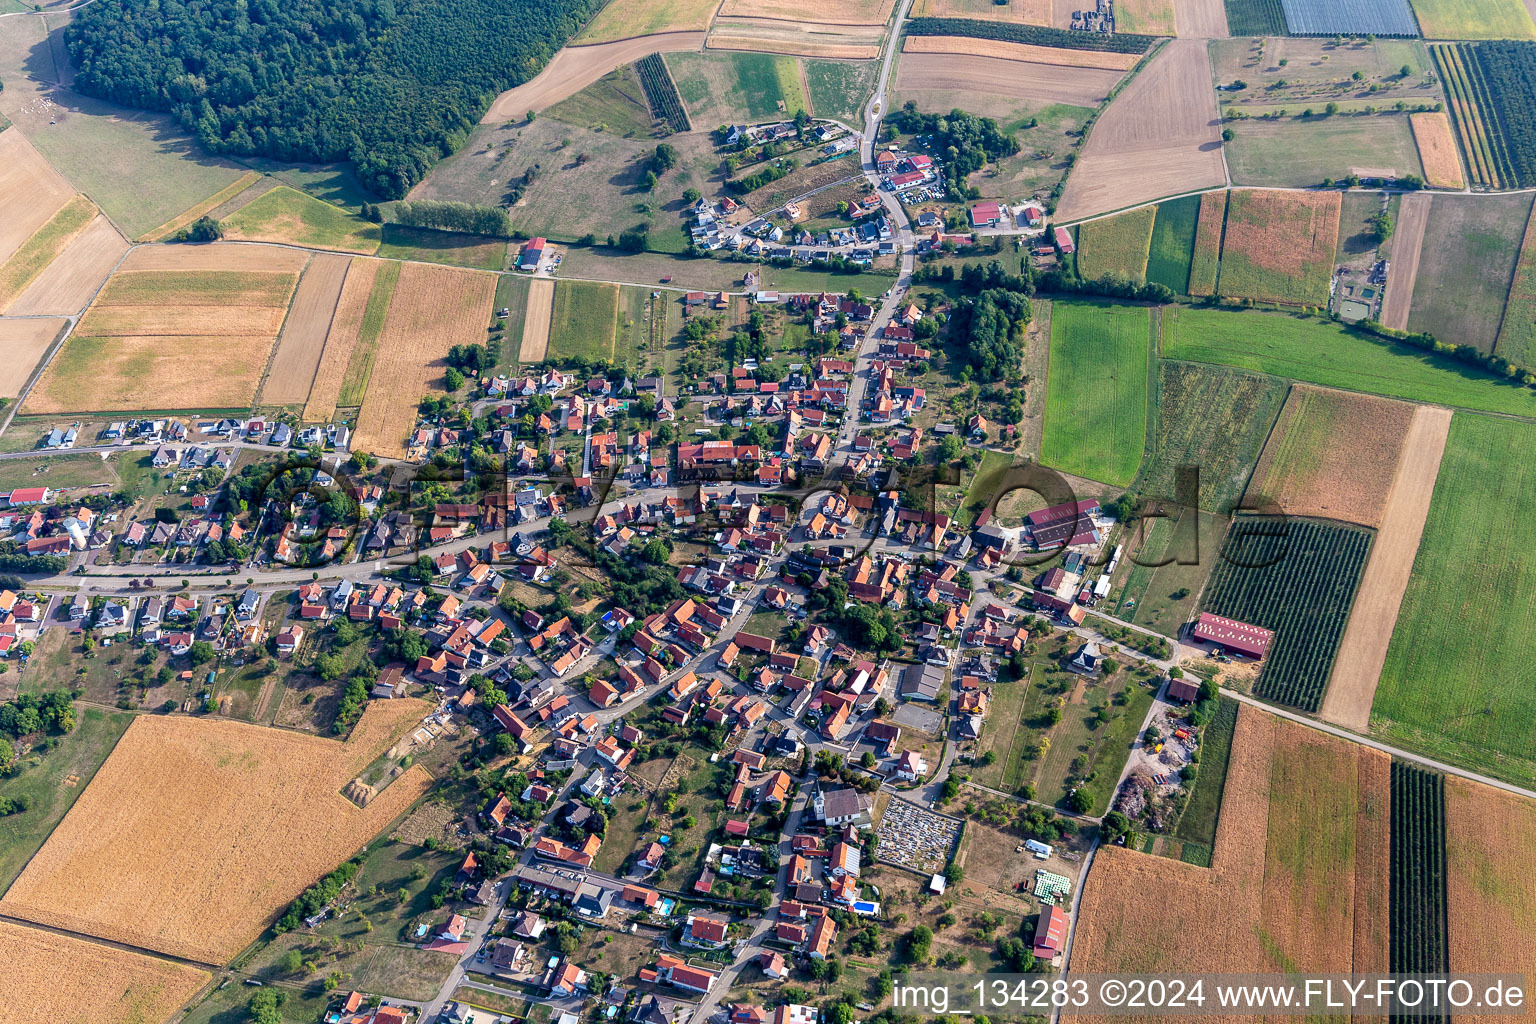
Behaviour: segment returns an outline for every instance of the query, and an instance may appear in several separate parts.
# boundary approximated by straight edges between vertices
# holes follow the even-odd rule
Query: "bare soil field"
[[[553,280],[541,278],[530,281],[518,360],[524,364],[541,362],[546,356],[550,334],[555,288]]]
[[[349,256],[328,253],[315,255],[302,275],[280,334],[275,359],[260,393],[260,402],[270,405],[304,404],[310,394],[351,260]]]
[[[1334,519],[1374,527],[1380,526],[1416,407],[1411,404],[1373,396],[1295,384],[1255,468],[1246,496],[1250,505],[1261,496],[1276,502],[1285,514]]]
[[[225,963],[246,946],[295,897],[389,825],[430,786],[431,778],[420,766],[408,769],[362,809],[340,794],[349,781],[402,738],[430,708],[416,699],[371,703],[346,742],[210,718],[142,716],[135,720],[83,794],[0,902],[0,913],[209,963]]]
[[[1069,176],[1057,211],[1057,220],[1070,221],[1225,182],[1221,151],[1220,126],[1206,45],[1201,40],[1175,40],[1167,44],[1100,114]]]
[[[1464,779],[1445,778],[1447,901],[1456,911],[1448,916],[1449,964],[1453,972],[1522,972],[1526,978],[1536,977],[1536,945],[1530,941],[1530,922],[1536,919],[1536,802]],[[1457,1020],[1489,1024],[1510,1018],[1457,1013]]]
[[[75,190],[32,146],[15,126],[0,134],[0,209],[7,211],[0,221],[0,264],[7,259],[75,195]]]
[[[959,17],[1067,28],[1070,23],[1072,9],[1080,6],[1072,0],[1012,0],[1004,5],[991,0],[916,0],[910,13],[911,17]]]
[[[73,314],[84,308],[128,250],[128,243],[105,216],[97,216],[17,298],[6,311],[8,315]]]
[[[1243,706],[1239,711],[1210,868],[1206,869],[1117,847],[1100,848],[1085,888],[1073,946],[1073,969],[1138,973],[1179,971],[1373,970],[1387,959],[1385,888],[1390,824],[1385,755]],[[1144,925],[1147,892],[1157,891],[1162,924],[1153,930]]]
[[[445,356],[453,345],[483,342],[497,276],[485,272],[409,263],[403,264],[379,344],[379,352],[358,419],[355,446],[385,457],[404,457],[406,438],[415,422],[417,403],[441,379]]]
[[[896,90],[900,93],[939,89],[968,91],[987,96],[1000,96],[1041,103],[1062,103],[1083,106],[1097,106],[1122,76],[1121,72],[1095,68],[1073,68],[992,57],[944,53],[910,52],[903,54],[898,67]]]
[[[953,36],[925,36],[907,36],[903,43],[903,54],[937,53],[974,56],[1064,67],[1094,68],[1121,71],[1130,70],[1140,59],[1140,55],[1042,46],[1031,44]]]
[[[579,92],[614,70],[655,52],[698,51],[704,47],[705,31],[683,31],[641,36],[593,45],[569,46],[561,49],[543,70],[531,80],[500,94],[482,118],[482,125],[524,120],[528,111],[540,111]]]
[[[174,1015],[211,977],[208,971],[36,928],[0,921],[0,992],[6,993],[0,1020],[12,1024],[40,1021],[68,1021],[72,1024],[159,1024]]]
[[[884,26],[853,26],[816,22],[793,22],[751,18],[732,18],[716,17],[705,44],[710,50],[736,50],[839,59],[870,59],[879,56],[881,43],[884,37]]]
[[[1199,38],[1226,38],[1229,34],[1224,3],[1220,0],[1174,0],[1176,33],[1179,37]]]
[[[883,25],[888,21],[896,0],[846,0],[830,5],[820,0],[723,0],[718,11],[720,17],[744,17],[797,21],[820,21],[833,24],[858,25]]]
[[[1410,124],[1424,170],[1427,184],[1436,188],[1461,189],[1466,184],[1458,148],[1455,141],[1448,115],[1443,112],[1423,112],[1409,115]]]
[[[39,319],[0,319],[0,351],[6,355],[0,362],[0,398],[15,398],[49,346],[68,321],[61,319]]]
[[[1320,712],[1323,719],[1364,733],[1369,728],[1370,710],[1425,525],[1452,418],[1451,410],[1426,406],[1415,407],[1379,524],[1378,532],[1350,614]]]
[[[305,421],[328,421],[334,414],[354,348],[358,339],[364,315],[377,273],[383,264],[381,260],[366,258],[354,258],[350,262],[302,416]]]
[[[124,273],[142,271],[208,271],[299,272],[310,258],[307,252],[274,245],[223,243],[195,244],[140,245],[128,255],[120,269]]]
[[[1416,192],[1403,196],[1392,247],[1393,253],[1382,310],[1382,321],[1385,326],[1398,330],[1406,330],[1408,323],[1423,241],[1431,207],[1431,196]]]

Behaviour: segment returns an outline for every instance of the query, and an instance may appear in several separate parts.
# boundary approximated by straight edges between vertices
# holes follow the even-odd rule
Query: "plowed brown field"
[[[1431,207],[1432,197],[1427,194],[1417,192],[1404,195],[1400,207],[1398,223],[1392,245],[1392,257],[1383,305],[1382,320],[1385,326],[1398,330],[1407,329],[1422,247]]]
[[[0,994],[0,1023],[15,1024],[54,1021],[76,1024],[160,1024],[178,1011],[212,976],[205,970],[39,929],[0,921]]]
[[[377,274],[383,265],[382,260],[358,257],[351,261],[325,341],[320,360],[302,417],[307,421],[327,421],[333,416]]]
[[[908,36],[903,43],[903,54],[934,53],[978,56],[1062,67],[1096,68],[1107,70],[1125,71],[1135,66],[1141,55],[1050,47],[1030,44],[952,36]]]
[[[1369,726],[1370,710],[1427,518],[1452,419],[1451,410],[1418,405],[1414,411],[1380,521],[1380,526],[1341,643],[1320,714],[1323,719],[1364,733]]]
[[[1445,778],[1447,899],[1452,911],[1449,916],[1450,969],[1454,972],[1523,973],[1528,981],[1536,976],[1536,943],[1532,943],[1531,922],[1536,921],[1536,802],[1467,780],[1449,777]],[[1457,1013],[1455,1021],[1490,1024],[1515,1018]]]
[[[2,914],[209,963],[225,963],[251,942],[290,901],[383,829],[430,786],[430,778],[420,766],[407,770],[362,809],[340,794],[349,781],[409,731],[431,709],[419,700],[396,700],[370,703],[347,742],[216,719],[142,716],[134,721],[85,791],[0,902]]]
[[[1040,103],[1062,103],[1092,107],[1100,103],[1122,76],[1122,72],[1095,68],[1072,68],[984,56],[969,56],[946,53],[911,52],[903,55],[898,68],[896,89],[902,93],[934,89],[968,91],[990,96],[1003,96]]]
[[[1206,43],[1192,39],[1170,41],[1105,109],[1092,129],[1069,176],[1057,212],[1057,220],[1071,221],[1226,182],[1221,150],[1220,125]]]
[[[1425,180],[1432,187],[1452,189],[1465,188],[1465,180],[1460,157],[1448,116],[1445,112],[1424,112],[1410,114],[1410,125],[1425,173]]]
[[[1178,971],[1363,971],[1385,962],[1387,937],[1384,917],[1389,815],[1386,756],[1243,705],[1233,740],[1210,870],[1114,847],[1101,848],[1085,884],[1073,945],[1073,970],[1151,973]],[[1144,927],[1147,893],[1157,892],[1160,927]]]
[[[379,345],[379,350],[357,425],[355,446],[382,456],[402,458],[420,399],[441,381],[446,356],[451,346],[482,342],[494,294],[496,276],[489,273],[411,263],[402,266]]]
[[[42,158],[16,127],[0,133],[0,209],[6,212],[0,219],[0,264],[7,259],[75,195],[75,189]]]
[[[48,267],[16,300],[6,312],[12,316],[77,313],[85,307],[128,250],[128,243],[105,216],[98,216]]]
[[[4,352],[4,358],[0,360],[0,398],[15,398],[53,340],[67,323],[64,319],[38,319],[0,319],[0,352]]]
[[[305,403],[311,391],[351,259],[345,255],[327,253],[316,255],[303,273],[282,327],[274,360],[260,394],[260,402],[265,405],[288,405]]]
[[[1180,37],[1203,39],[1227,38],[1229,34],[1224,3],[1220,0],[1174,0],[1176,33]]]

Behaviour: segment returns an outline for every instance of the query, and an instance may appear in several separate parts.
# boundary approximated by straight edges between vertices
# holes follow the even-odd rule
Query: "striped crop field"
[[[1224,225],[1229,192],[1223,190],[1205,193],[1201,198],[1192,259],[1188,276],[1188,295],[1199,297],[1212,295],[1216,291]]]

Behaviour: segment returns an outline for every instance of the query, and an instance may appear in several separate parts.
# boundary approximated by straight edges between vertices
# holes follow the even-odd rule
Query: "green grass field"
[[[1145,278],[1154,223],[1157,216],[1157,207],[1145,207],[1120,215],[1088,222],[1078,227],[1077,258],[1079,274],[1086,279],[1096,279],[1107,274],[1116,274],[1140,280]]]
[[[1494,353],[1520,366],[1529,367],[1536,366],[1536,233],[1532,230],[1536,225],[1528,224],[1498,332]]]
[[[652,133],[653,121],[638,74],[632,65],[626,65],[610,73],[576,94],[546,109],[542,115],[585,128],[593,128],[632,138],[649,137]]]
[[[1234,125],[1235,138],[1225,146],[1234,184],[1297,187],[1318,186],[1324,178],[1345,179],[1356,167],[1422,177],[1423,171],[1406,114],[1388,113],[1370,115],[1303,117],[1293,116],[1270,120],[1255,118]],[[1300,115],[1301,108],[1285,107],[1293,115]]]
[[[1536,469],[1528,459],[1510,455],[1531,451],[1536,442],[1536,424],[1460,413],[1454,417],[1429,513],[1372,707],[1372,727],[1399,744],[1527,785],[1536,771],[1536,735],[1528,726],[1536,712],[1536,689],[1530,685],[1528,670],[1536,643],[1530,596],[1536,589],[1536,536],[1521,526],[1536,517]]]
[[[1188,802],[1174,831],[1176,837],[1187,842],[1198,842],[1208,847],[1214,843],[1219,817],[1220,805],[1238,711],[1238,702],[1229,698],[1221,698],[1218,702],[1218,710],[1202,736],[1198,775]]]
[[[1041,454],[1042,465],[1117,486],[1128,486],[1136,476],[1146,444],[1150,342],[1150,316],[1147,308],[1076,302],[1056,302],[1052,311],[1049,372]]]
[[[1192,619],[1201,593],[1215,565],[1229,522],[1226,517],[1200,511],[1191,527],[1189,512],[1155,520],[1147,526],[1146,542],[1135,556],[1149,565],[1132,564],[1123,588],[1115,599],[1113,614],[1167,637],[1176,637],[1182,627]]]
[[[1424,36],[1430,39],[1536,39],[1536,24],[1521,0],[1410,0]]]
[[[1230,512],[1242,494],[1264,442],[1279,413],[1287,391],[1285,382],[1275,377],[1248,373],[1196,363],[1162,362],[1158,366],[1157,419],[1151,455],[1135,488],[1145,496],[1175,499],[1175,473],[1179,466],[1197,466],[1200,471],[1199,505],[1203,510]]]
[[[0,892],[4,892],[82,792],[133,719],[129,714],[76,705],[77,723],[75,730],[60,739],[56,748],[45,753],[37,752],[21,759],[18,773],[0,778],[0,799],[26,798],[30,808],[22,813],[0,817]]]
[[[498,278],[493,305],[493,311],[504,309],[508,311],[504,319],[505,327],[500,347],[500,358],[498,369],[507,373],[516,368],[526,311],[529,278],[513,274],[502,274]]]
[[[48,267],[71,240],[93,220],[97,212],[95,206],[83,196],[74,196],[0,265],[0,310],[2,310]]]
[[[1438,340],[1453,344],[1470,344],[1486,352],[1494,348],[1532,203],[1529,193],[1494,196],[1435,196],[1431,205],[1409,317],[1409,330],[1433,334]]]
[[[377,347],[400,272],[400,263],[391,261],[379,266],[364,312],[357,341],[350,355],[337,403],[338,407],[356,407],[362,404],[377,352]]]
[[[24,487],[45,485],[56,490],[98,484],[116,484],[118,479],[111,465],[96,455],[84,453],[76,455],[41,456],[36,459],[11,459],[0,462],[0,491]]]
[[[1338,388],[1476,410],[1536,417],[1536,392],[1509,383],[1480,369],[1404,345],[1397,345],[1355,334],[1329,321],[1286,314],[1169,307],[1163,311],[1163,355],[1167,358],[1222,364]]]
[[[287,186],[278,186],[240,209],[222,222],[227,237],[233,239],[268,241],[367,254],[377,252],[381,239],[381,227],[343,209]]]
[[[670,53],[664,57],[695,127],[712,127],[719,124],[763,121],[781,114],[781,103],[793,113],[792,102],[806,103],[805,92],[799,85],[798,69],[795,58],[762,53],[733,52],[729,53]]]
[[[504,270],[506,263],[507,241],[475,235],[416,228],[395,224],[385,224],[382,233],[382,244],[376,253],[380,257],[438,263],[496,271]]]
[[[592,360],[614,360],[615,337],[618,321],[619,286],[593,282],[560,281],[556,285],[550,332],[548,355],[551,360],[579,356]]]
[[[848,62],[825,60],[805,60],[803,64],[811,110],[815,116],[837,119],[845,124],[856,125],[862,121],[862,109],[873,89],[879,66],[875,61]]]
[[[1189,196],[1159,205],[1153,229],[1145,276],[1149,283],[1163,284],[1178,294],[1187,294],[1188,285],[1201,200],[1200,196]]]

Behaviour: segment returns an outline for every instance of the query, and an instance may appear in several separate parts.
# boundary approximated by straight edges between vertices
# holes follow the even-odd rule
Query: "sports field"
[[[552,358],[584,357],[590,360],[613,360],[618,319],[619,286],[594,282],[561,281],[556,283],[549,332],[548,352]]]
[[[1079,274],[1086,279],[1097,279],[1109,273],[1140,281],[1145,279],[1154,224],[1158,208],[1149,206],[1124,214],[1087,222],[1079,227],[1077,259]]]
[[[1199,508],[1224,514],[1234,509],[1285,398],[1286,382],[1271,376],[1248,373],[1207,364],[1162,361],[1158,367],[1157,418],[1152,453],[1137,484],[1137,492],[1152,497],[1175,499],[1175,470],[1181,466],[1197,466],[1200,474]]]
[[[379,832],[426,790],[432,780],[420,767],[407,771],[361,808],[340,792],[356,775],[403,738],[428,709],[421,701],[400,700],[371,703],[346,742],[215,719],[139,715],[66,817],[0,901],[0,913],[205,962],[226,962],[252,941],[289,902]]]
[[[1536,468],[1511,453],[1528,452],[1536,442],[1536,425],[1514,420],[1458,413],[1453,419],[1428,516],[1372,707],[1372,726],[1395,743],[1505,778],[1528,782],[1536,770],[1536,735],[1527,727],[1536,711],[1536,695],[1526,672],[1534,647],[1530,595],[1536,587],[1536,541],[1530,531],[1516,527],[1536,516]]]
[[[1536,394],[1477,368],[1432,355],[1428,352],[1359,335],[1328,321],[1285,314],[1170,307],[1162,311],[1164,357],[1224,364],[1322,385],[1468,409],[1536,417]]]
[[[1528,8],[1519,0],[1411,0],[1424,36],[1429,39],[1506,39],[1529,40],[1536,39],[1536,27]]]
[[[1408,319],[1409,330],[1433,334],[1437,340],[1453,344],[1470,344],[1487,353],[1495,345],[1532,205],[1530,193],[1491,196],[1433,196]]]
[[[267,241],[364,254],[374,253],[379,248],[381,237],[380,226],[323,201],[286,186],[278,186],[246,205],[222,222],[226,239]]]
[[[1166,285],[1177,294],[1187,293],[1202,196],[1189,196],[1158,205],[1146,268],[1146,282]]]
[[[1147,440],[1148,386],[1151,329],[1149,309],[1080,302],[1055,302],[1052,310],[1049,372],[1041,454],[1043,465],[1116,486],[1128,486],[1136,476]]]
[[[1229,195],[1217,291],[1224,297],[1239,297],[1280,303],[1320,306],[1327,303],[1337,241],[1341,202],[1338,192],[1309,193],[1260,190],[1236,190]]]

